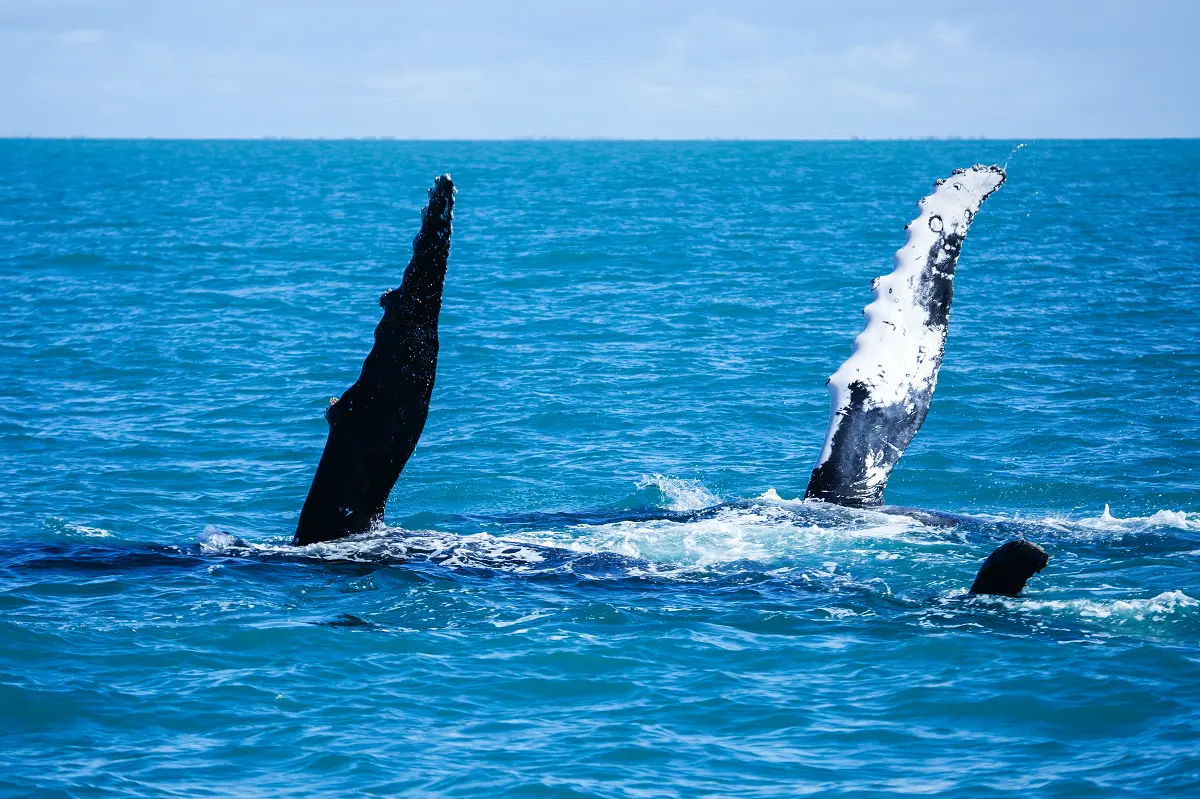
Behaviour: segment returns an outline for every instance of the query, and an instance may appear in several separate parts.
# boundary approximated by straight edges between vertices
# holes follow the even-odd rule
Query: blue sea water
[[[1012,142],[779,143],[537,142],[488,143],[3,141],[0,156],[0,794],[11,796],[246,796],[751,797],[915,794],[952,797],[1195,796],[1200,777],[1200,142]],[[930,417],[891,478],[888,502],[959,515],[952,525],[799,503],[829,420],[824,379],[848,356],[873,277],[887,272],[918,200],[955,167],[1010,158],[1008,184],[980,210],[959,262],[948,347]],[[428,184],[446,170],[460,187],[441,327],[439,373],[425,434],[388,503],[388,529],[366,539],[295,550],[287,546],[325,438],[324,406],[355,379],[379,315],[377,295],[399,282]],[[1020,534],[1044,545],[1052,562],[1019,599],[968,599],[963,592],[991,548]]]

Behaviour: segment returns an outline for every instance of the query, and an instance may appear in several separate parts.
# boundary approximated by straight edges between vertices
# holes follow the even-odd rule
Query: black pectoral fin
[[[376,329],[374,343],[356,382],[324,411],[330,427],[326,444],[300,516],[293,543],[299,545],[331,540],[367,531],[382,518],[387,498],[424,428],[435,376],[438,347],[438,322],[451,235],[455,187],[449,175],[441,175],[429,191],[429,202],[423,211],[421,228],[413,242],[413,255],[404,272],[400,287],[379,298],[385,314]]]

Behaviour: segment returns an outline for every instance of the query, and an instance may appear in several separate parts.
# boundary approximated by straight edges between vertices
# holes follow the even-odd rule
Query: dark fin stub
[[[377,625],[350,614],[340,614],[333,619],[311,623],[317,626],[332,628],[358,628],[373,629]]]
[[[382,520],[388,495],[416,446],[424,426],[435,379],[438,350],[438,322],[451,237],[455,188],[449,175],[441,175],[429,191],[429,202],[423,211],[422,226],[413,243],[413,254],[399,287],[379,298],[384,314],[374,333],[374,345],[366,358],[358,380],[325,410],[330,432],[301,514],[293,543],[300,546],[366,532]]]
[[[971,594],[1015,596],[1022,591],[1031,577],[1045,568],[1049,560],[1049,556],[1040,546],[1024,539],[1015,539],[1004,544],[991,553],[980,569],[970,590]]]
[[[805,497],[853,507],[880,506],[891,471],[925,420],[934,392],[946,342],[955,268],[965,236],[982,203],[1006,181],[1001,167],[978,165],[955,171],[949,179],[938,181],[934,192],[917,203],[921,214],[907,226],[907,242],[895,255],[893,272],[873,281],[874,299],[864,310],[865,328],[856,338],[852,355],[826,382],[831,396],[831,414],[824,446],[810,479]]]

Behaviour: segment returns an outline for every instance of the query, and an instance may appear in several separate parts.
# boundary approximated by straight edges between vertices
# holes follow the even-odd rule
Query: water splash
[[[1028,143],[1020,143],[1007,155],[1002,164],[1002,167],[1006,172],[1011,161],[1017,153],[1027,147]]]
[[[692,511],[712,507],[720,503],[720,499],[712,493],[697,480],[675,478],[656,473],[642,476],[636,484],[637,490],[656,489],[661,496],[660,507],[675,511]]]
[[[1081,520],[1081,524],[1091,527],[1113,530],[1123,530],[1135,527],[1170,528],[1182,530],[1200,530],[1200,514],[1166,509],[1158,510],[1147,516],[1117,517],[1112,514],[1109,504],[1105,503],[1102,513],[1099,517]]]
[[[112,531],[97,527],[74,523],[55,517],[44,520],[43,525],[54,535],[69,538],[108,538],[113,536]]]
[[[1128,598],[1105,600],[1083,599],[1015,599],[993,598],[990,604],[998,604],[1023,613],[1045,613],[1074,615],[1084,619],[1103,620],[1112,620],[1117,623],[1155,621],[1162,622],[1170,615],[1189,613],[1200,606],[1200,601],[1178,590],[1161,593],[1149,598]]]

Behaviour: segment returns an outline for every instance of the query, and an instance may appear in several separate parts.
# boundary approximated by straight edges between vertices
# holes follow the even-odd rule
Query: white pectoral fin
[[[874,300],[864,309],[865,327],[855,339],[852,354],[828,380],[832,410],[825,442],[805,496],[851,506],[880,505],[890,472],[927,417],[945,345],[955,269],[962,242],[982,202],[1005,182],[1005,174],[999,167],[977,165],[936,183],[934,192],[917,203],[921,214],[907,226],[906,244],[895,254],[892,272],[872,281]]]

